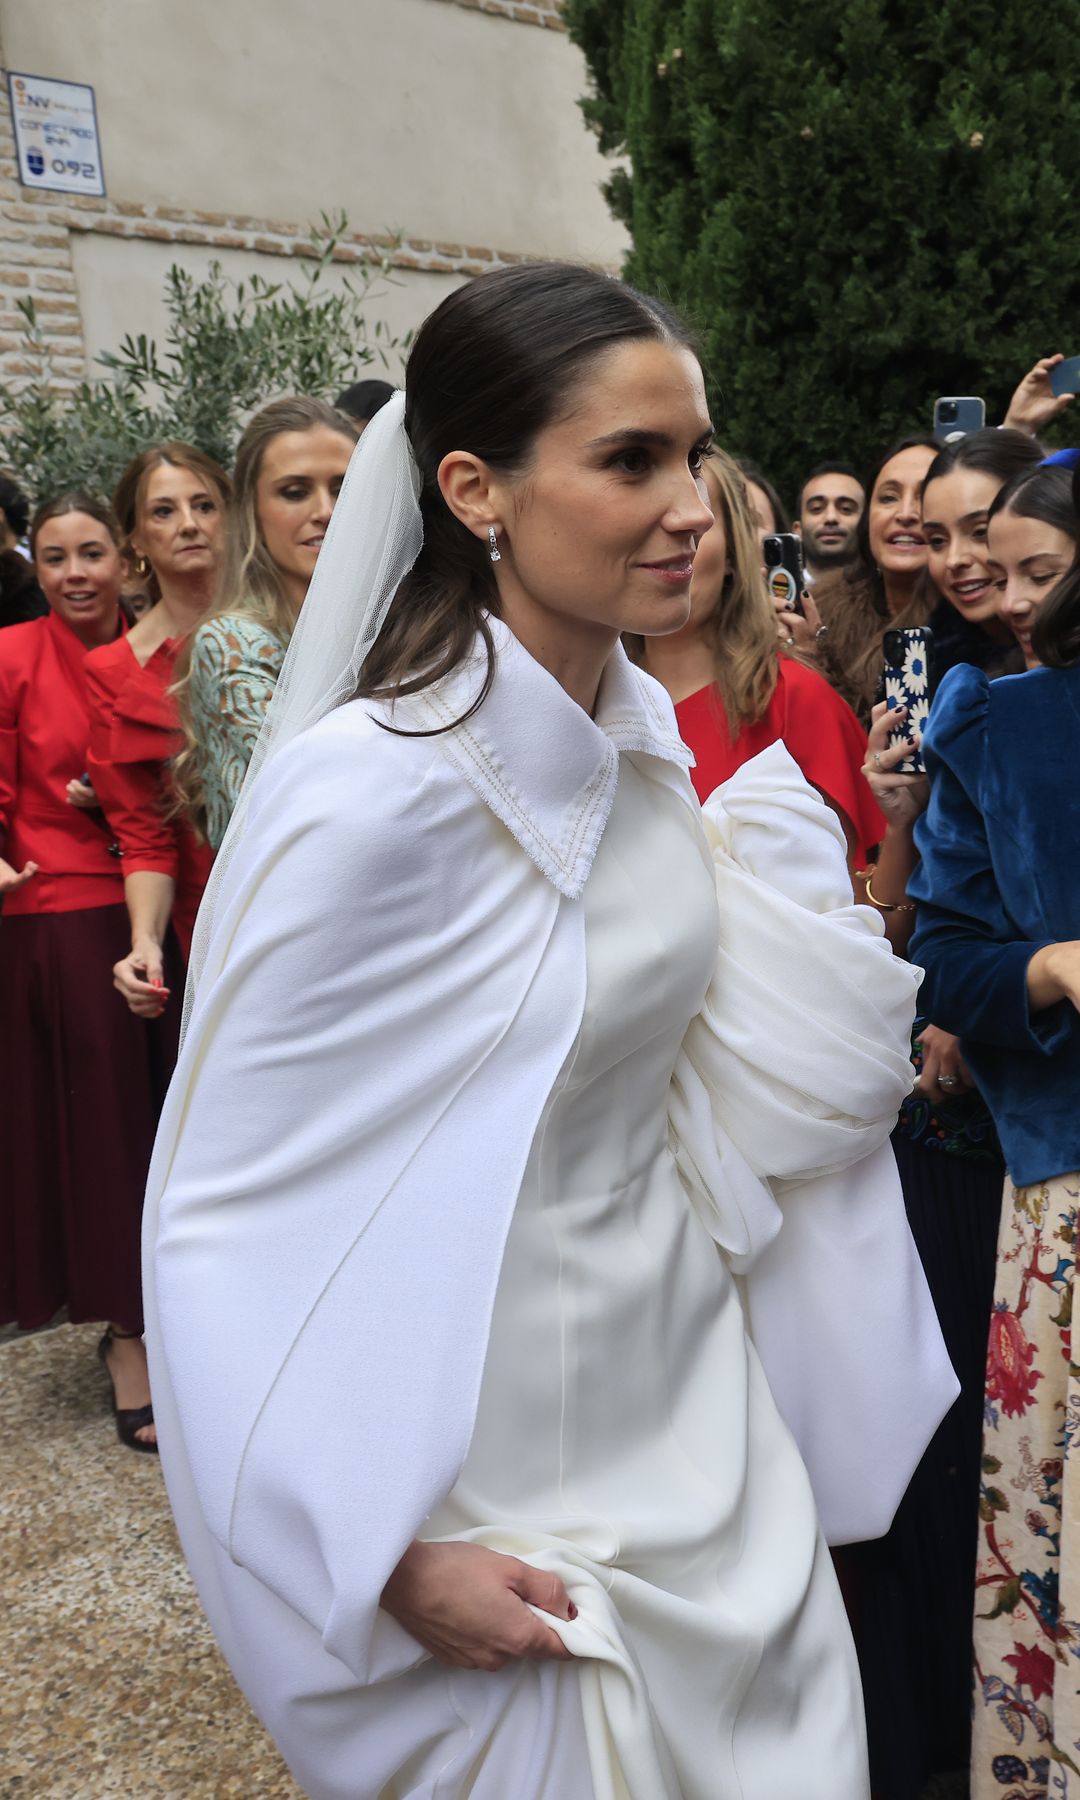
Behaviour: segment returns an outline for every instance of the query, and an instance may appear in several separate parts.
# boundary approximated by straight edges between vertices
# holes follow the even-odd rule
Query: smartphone
[[[767,589],[775,605],[804,616],[805,611],[802,599],[804,580],[800,537],[792,533],[767,534],[762,541],[762,549],[765,565]]]
[[[897,773],[924,774],[923,758],[914,741],[916,733],[922,734],[925,730],[936,684],[934,665],[934,638],[929,626],[903,629],[893,628],[884,634],[884,689],[886,703],[890,710],[903,706],[908,708],[908,718],[889,732],[889,748],[906,743],[911,752],[898,767]]]
[[[1071,356],[1050,370],[1049,379],[1051,390],[1055,396],[1080,393],[1080,356]]]
[[[933,420],[933,436],[940,444],[947,444],[985,426],[985,401],[977,396],[942,396],[935,401]]]

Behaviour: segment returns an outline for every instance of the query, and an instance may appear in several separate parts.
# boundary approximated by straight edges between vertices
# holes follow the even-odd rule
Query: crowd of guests
[[[917,432],[887,447],[865,478],[840,458],[811,468],[789,513],[765,472],[718,449],[701,476],[715,523],[696,552],[689,621],[680,632],[627,645],[672,698],[702,801],[749,758],[780,740],[842,823],[856,899],[877,909],[894,952],[926,969],[913,1055],[913,1089],[893,1136],[908,1212],[961,1388],[885,1538],[838,1554],[862,1662],[876,1795],[915,1800],[932,1773],[968,1766],[975,1616],[973,1794],[1037,1796],[1080,1738],[1080,1554],[1069,1544],[1080,1479],[1069,1459],[1079,1405],[1069,1354],[1080,1158],[1080,914],[1073,878],[1080,814],[1074,770],[1080,735],[1080,580],[1077,476],[1035,436],[1068,402],[1052,397],[1047,357],[1020,384],[1004,424],[943,444]],[[229,473],[187,443],[148,445],[124,471],[110,504],[84,491],[38,496],[34,514],[15,481],[0,477],[0,1046],[0,1319],[34,1329],[65,1308],[71,1321],[100,1321],[118,1434],[134,1450],[156,1450],[142,1331],[138,1220],[155,1123],[176,1051],[185,967],[201,893],[230,820],[357,438],[391,389],[367,380],[329,402],[300,396],[272,401],[248,423]],[[917,774],[881,696],[885,632],[910,625],[932,631],[938,689]],[[797,606],[772,603],[763,574],[761,538],[794,528],[801,540],[807,586]]]

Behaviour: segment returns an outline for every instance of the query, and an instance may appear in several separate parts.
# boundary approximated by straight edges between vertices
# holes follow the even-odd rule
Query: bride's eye
[[[645,473],[650,463],[649,453],[643,448],[631,447],[619,452],[608,465],[630,475]]]

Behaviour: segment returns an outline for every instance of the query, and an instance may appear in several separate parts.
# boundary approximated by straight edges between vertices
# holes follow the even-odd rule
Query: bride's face
[[[519,636],[534,642],[538,632],[551,643],[612,640],[622,632],[654,636],[679,630],[689,617],[691,576],[697,544],[713,522],[701,471],[712,430],[699,363],[686,348],[644,340],[615,347],[587,371],[565,414],[537,435],[528,471],[516,481],[494,478],[491,489],[502,559],[495,569],[504,619]]]

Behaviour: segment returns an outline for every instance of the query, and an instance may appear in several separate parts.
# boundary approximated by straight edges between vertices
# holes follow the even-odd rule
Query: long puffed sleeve
[[[177,748],[176,721],[162,688],[136,664],[134,656],[121,640],[88,655],[84,664],[90,731],[86,762],[98,800],[121,849],[124,875],[147,870],[177,879],[181,870],[177,822],[169,814],[164,772],[166,760]]]
[[[1080,1028],[1075,1010],[1064,1002],[1033,1015],[1027,989],[1027,967],[1037,951],[1055,940],[1053,934],[1034,938],[1009,915],[987,828],[987,808],[993,808],[994,839],[1005,845],[1016,869],[1026,867],[1025,846],[995,804],[988,764],[989,682],[983,672],[964,665],[950,672],[936,697],[926,738],[925,755],[931,782],[931,803],[915,830],[921,860],[908,885],[909,894],[918,904],[918,921],[911,952],[926,972],[923,1009],[936,1025],[980,1044],[1049,1055]]]
[[[910,1038],[919,972],[892,955],[876,913],[853,903],[840,825],[779,743],[747,764],[707,803],[704,820],[716,874],[721,929],[717,969],[703,1008],[688,1032],[675,1072],[670,1116],[675,1154],[699,1210],[742,1280],[748,1325],[777,1402],[807,1462],[826,1535],[835,1544],[885,1532],[917,1462],[957,1390],[910,1230],[888,1138],[912,1081]]]
[[[285,647],[273,633],[252,618],[226,614],[210,620],[197,629],[192,640],[190,668],[190,700],[193,721],[200,746],[200,765],[206,804],[208,837],[215,849],[220,845],[237,800],[281,670]]]

